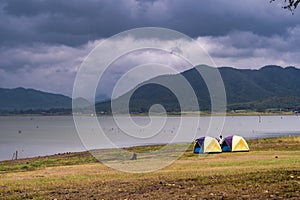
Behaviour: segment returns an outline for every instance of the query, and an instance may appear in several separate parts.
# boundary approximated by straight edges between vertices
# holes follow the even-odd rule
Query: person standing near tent
[[[219,143],[221,147],[223,143],[224,141],[224,139],[221,134],[219,137]]]

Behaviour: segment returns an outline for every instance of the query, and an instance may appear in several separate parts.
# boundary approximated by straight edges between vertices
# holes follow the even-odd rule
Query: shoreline
[[[35,159],[40,159],[58,157],[63,157],[66,155],[72,156],[81,155],[89,155],[93,156],[91,152],[104,151],[115,149],[116,148],[105,148],[101,149],[94,149],[82,151],[78,151],[64,152],[46,155],[32,156],[33,157],[20,158],[16,160],[14,159],[4,160],[0,160],[0,164],[4,162],[9,162],[25,160],[30,159],[37,160]],[[150,149],[157,149],[166,145],[170,145],[168,143],[158,143],[156,144],[134,145],[132,146],[120,147],[120,149],[122,149],[130,151],[134,151],[137,149],[145,148]],[[295,137],[296,138],[300,138],[300,134],[294,134],[296,135],[291,134],[293,135],[283,136],[277,136],[263,137],[245,138],[246,141],[252,143],[250,142],[256,141],[271,140],[278,139],[291,138]],[[179,145],[183,144],[193,146],[194,142],[190,142],[190,143],[185,142],[183,143],[172,143],[171,145]]]
[[[65,117],[63,116],[18,116],[14,117],[1,117],[2,136],[4,141],[10,139],[1,145],[2,149],[0,156],[0,160],[11,160],[14,152],[18,151],[18,158],[25,158],[37,156],[51,155],[56,153],[84,151],[85,149],[80,139],[73,120],[72,116]],[[299,126],[299,116],[287,116],[277,115],[273,117],[268,116],[260,118],[256,116],[227,116],[223,118],[215,117],[217,119],[225,120],[229,125],[222,130],[222,135],[230,135],[234,134],[242,136],[246,139],[257,137],[263,137],[291,135],[296,135],[300,133]],[[178,130],[178,122],[182,119],[176,116],[167,118],[169,125],[162,128],[161,139],[153,140],[133,141],[130,139],[125,141],[115,140],[118,147],[143,145],[151,143],[156,143],[168,142],[166,138],[172,137],[172,131]],[[196,132],[189,132],[190,136],[189,140],[179,140],[185,142],[190,142],[198,136],[207,134],[206,129],[202,129],[202,126],[207,126],[212,117],[206,116],[195,117],[187,115],[181,118],[188,121],[194,119],[200,122]],[[114,119],[105,116],[98,118],[99,122],[103,119],[105,134],[113,134],[118,137],[123,135],[115,124],[111,123]],[[40,141],[40,147],[36,147],[33,143],[29,141],[24,145],[22,139],[26,139],[26,137],[34,138]],[[96,144],[98,148],[113,147],[100,142]],[[136,117],[136,119],[146,123],[147,117]],[[81,117],[88,122],[91,117]],[[183,134],[191,129],[183,130]],[[240,123],[244,126],[235,125]],[[61,143],[54,142],[61,140]],[[218,137],[217,134],[212,136]],[[160,117],[155,118],[160,120]],[[142,131],[138,129],[136,131]]]

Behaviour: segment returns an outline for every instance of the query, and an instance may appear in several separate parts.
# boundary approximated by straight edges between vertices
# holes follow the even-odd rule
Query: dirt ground
[[[7,168],[10,170],[0,170],[0,199],[123,199],[238,199],[300,199],[300,137],[296,137],[292,140],[276,139],[249,141],[250,148],[257,148],[249,152],[234,153],[212,154],[205,157],[200,157],[188,151],[178,160],[171,165],[157,171],[149,173],[128,173],[117,171],[91,159],[88,153],[63,154],[52,157],[27,159],[13,162],[1,162],[3,168],[9,165],[15,166],[39,162],[51,159],[58,159],[56,165],[49,163],[33,169],[27,168]],[[287,147],[276,149],[277,143],[284,143]],[[65,165],[62,161],[71,160],[76,164]],[[77,158],[83,162],[78,162]]]

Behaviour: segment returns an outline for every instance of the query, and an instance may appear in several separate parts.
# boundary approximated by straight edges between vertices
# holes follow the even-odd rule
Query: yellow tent
[[[247,143],[243,137],[235,135],[231,136],[226,137],[221,147],[223,152],[232,152],[249,151],[249,147]]]
[[[220,146],[217,140],[214,138],[207,136],[205,137],[203,137],[196,139],[194,147],[194,153],[221,153],[222,151]]]

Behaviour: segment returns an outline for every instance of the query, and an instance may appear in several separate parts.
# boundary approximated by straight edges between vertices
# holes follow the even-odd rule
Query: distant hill
[[[20,87],[13,89],[8,89],[0,88],[0,111],[5,112],[3,111],[30,110],[38,110],[59,109],[70,109],[72,106],[72,98],[59,94],[54,94],[40,91],[32,89],[27,89]]]
[[[247,109],[258,110],[273,109],[273,108],[290,110],[296,108],[300,108],[300,69],[293,67],[282,68],[281,66],[269,65],[258,70],[242,69],[237,69],[229,67],[221,67],[219,70],[224,82],[227,97],[228,109],[230,110]],[[181,110],[176,97],[170,90],[160,85],[151,83],[152,82],[167,82],[176,84],[176,81],[179,77],[179,75],[164,75],[145,82],[150,83],[142,86],[137,86],[135,91],[133,90],[120,97],[119,99],[115,100],[121,102],[125,97],[130,96],[130,112],[147,112],[152,104],[161,104],[170,112],[177,112]],[[187,79],[194,90],[201,110],[210,110],[210,99],[208,90],[203,79],[196,68],[200,68],[206,70],[210,70],[210,67],[201,65],[181,73],[181,75]],[[110,111],[110,102],[105,102],[96,104],[96,111]],[[118,112],[123,112],[121,104]],[[192,110],[195,108],[183,108],[186,110]]]

